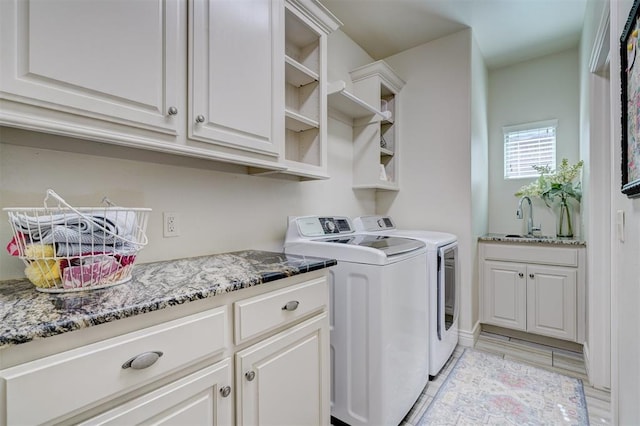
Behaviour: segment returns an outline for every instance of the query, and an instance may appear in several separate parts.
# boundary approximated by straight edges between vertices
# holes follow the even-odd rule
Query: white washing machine
[[[350,219],[346,217],[330,217],[307,216],[289,218],[284,249],[286,253],[333,258],[339,263],[330,269],[331,379],[331,414],[334,420],[352,425],[398,425],[411,408],[428,382],[429,370],[428,335],[423,331],[428,318],[427,305],[421,302],[427,298],[425,244],[417,240],[379,235],[366,235],[356,233]]]
[[[429,293],[429,329],[430,375],[435,376],[442,368],[453,352],[458,342],[458,328],[460,284],[457,236],[452,234],[432,231],[416,230],[398,230],[390,216],[363,216],[352,219],[357,232],[375,235],[382,235],[402,237],[417,239],[424,242],[427,248],[427,270]]]

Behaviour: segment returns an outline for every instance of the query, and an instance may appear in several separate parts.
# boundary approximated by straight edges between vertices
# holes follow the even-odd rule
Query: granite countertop
[[[485,241],[502,242],[526,244],[537,244],[560,245],[586,246],[586,241],[572,238],[561,238],[553,236],[523,237],[518,237],[512,234],[488,233],[478,238],[478,241]]]
[[[135,265],[130,282],[103,289],[66,293],[41,293],[26,279],[0,281],[0,349],[5,346],[18,344],[145,313],[254,286],[284,278],[336,265],[336,260],[261,251],[248,250],[237,252]]]

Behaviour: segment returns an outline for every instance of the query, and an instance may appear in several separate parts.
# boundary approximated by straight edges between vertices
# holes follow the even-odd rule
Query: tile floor
[[[596,389],[588,384],[582,353],[557,348],[490,333],[482,332],[476,342],[475,349],[501,355],[506,359],[523,362],[570,376],[582,379],[585,393],[590,425],[610,425],[610,396],[609,392]],[[440,372],[427,386],[415,404],[402,422],[400,426],[414,426],[420,419],[464,350],[464,348],[459,346]]]

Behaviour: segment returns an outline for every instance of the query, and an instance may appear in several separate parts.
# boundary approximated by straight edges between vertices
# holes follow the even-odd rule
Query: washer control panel
[[[366,232],[375,231],[392,230],[396,228],[391,217],[387,216],[361,216],[363,217],[356,218],[355,222],[361,224],[361,230],[368,231]]]
[[[302,236],[310,237],[319,236],[339,234],[349,234],[354,232],[353,227],[348,217],[337,216],[333,217],[317,216],[310,216],[308,217],[301,217],[296,219],[299,231]]]

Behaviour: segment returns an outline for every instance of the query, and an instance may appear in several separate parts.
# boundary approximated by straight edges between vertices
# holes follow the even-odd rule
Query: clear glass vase
[[[571,206],[565,198],[559,202],[556,208],[556,233],[557,237],[564,238],[571,238],[574,236],[573,229],[573,212]]]

